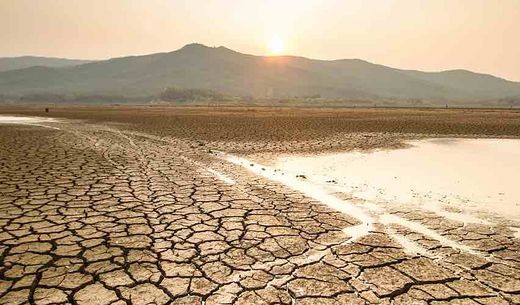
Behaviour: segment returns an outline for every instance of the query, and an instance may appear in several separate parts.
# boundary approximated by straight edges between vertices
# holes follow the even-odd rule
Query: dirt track
[[[243,168],[223,161],[209,152],[212,148],[243,153],[259,152],[316,151],[332,149],[366,149],[399,145],[402,137],[419,137],[425,134],[447,134],[520,136],[520,114],[512,112],[451,112],[440,121],[438,114],[416,111],[393,114],[319,111],[306,113],[253,111],[236,113],[227,110],[211,115],[198,109],[176,110],[170,113],[130,110],[116,111],[51,109],[50,116],[89,120],[48,124],[60,130],[34,126],[0,125],[0,304],[37,304],[60,303],[87,304],[322,304],[520,304],[520,242],[507,222],[490,225],[466,224],[419,211],[395,209],[392,214],[425,227],[433,233],[428,236],[398,225],[392,225],[390,231],[414,241],[428,251],[425,255],[407,253],[383,225],[377,227],[369,234],[353,241],[343,230],[359,224],[359,220],[347,213],[341,213],[284,186],[257,176]],[[388,128],[398,128],[405,134],[385,133]],[[41,115],[39,111],[15,111]]]

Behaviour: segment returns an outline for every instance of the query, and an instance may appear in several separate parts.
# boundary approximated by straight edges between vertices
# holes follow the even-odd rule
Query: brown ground
[[[399,225],[379,226],[370,234],[354,241],[342,230],[360,223],[353,216],[332,210],[320,203],[284,186],[253,175],[245,169],[223,161],[207,151],[214,148],[239,153],[315,151],[398,146],[403,138],[445,135],[520,137],[520,112],[472,110],[313,109],[235,108],[194,108],[109,107],[103,108],[54,108],[47,114],[40,109],[1,108],[0,112],[69,118],[62,123],[47,123],[60,130],[34,126],[0,125],[0,304],[393,304],[520,304],[520,242],[509,222],[495,222],[491,225],[465,224],[422,211],[393,209],[393,215],[422,225],[443,238],[428,236]],[[406,252],[392,236],[405,237],[423,247],[428,254],[414,255]],[[236,184],[227,184],[208,169],[215,170],[235,179]]]
[[[312,108],[234,107],[175,107],[139,106],[129,107],[115,106],[111,107],[51,107],[50,113],[45,113],[43,107],[24,108],[0,107],[0,113],[20,114],[86,120],[93,123],[111,122],[125,124],[124,128],[156,135],[193,140],[212,145],[239,144],[228,147],[231,151],[244,150],[284,150],[288,149],[297,151],[329,149],[330,146],[342,149],[354,146],[362,148],[374,146],[381,146],[386,139],[368,139],[383,134],[392,140],[396,134],[407,136],[465,136],[520,137],[520,110],[417,109],[374,109],[366,108],[352,109]],[[359,141],[347,141],[336,143],[346,136],[355,134],[364,134]],[[272,146],[280,142],[290,142],[294,148]],[[255,147],[248,147],[245,143],[249,144]]]

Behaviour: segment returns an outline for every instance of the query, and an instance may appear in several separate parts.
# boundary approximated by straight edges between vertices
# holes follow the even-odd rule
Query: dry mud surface
[[[368,233],[354,240],[351,228],[362,225],[354,210],[344,209],[340,212],[305,194],[263,177],[214,153],[215,149],[252,158],[260,152],[269,153],[399,147],[404,139],[433,135],[519,137],[520,114],[515,112],[448,112],[400,110],[359,113],[340,110],[301,110],[279,114],[272,110],[239,111],[176,109],[170,113],[132,109],[52,109],[48,115],[63,119],[34,125],[0,124],[0,304],[516,304],[520,303],[520,241],[514,223],[498,221],[484,224],[465,223],[420,210],[390,209],[387,223],[375,223]],[[402,247],[403,238],[425,250],[420,254],[413,254]],[[33,109],[2,109],[2,113],[43,114]]]

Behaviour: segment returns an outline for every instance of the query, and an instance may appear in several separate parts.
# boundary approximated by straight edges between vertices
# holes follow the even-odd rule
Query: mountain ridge
[[[32,56],[20,56],[18,57],[0,57],[0,72],[16,70],[23,69],[35,66],[54,67],[64,67],[78,65],[92,62],[92,60],[85,60],[62,58],[54,57]]]
[[[427,72],[394,68],[369,62],[361,59],[349,59],[321,60],[289,55],[277,56],[260,56],[241,53],[223,46],[217,47],[210,47],[193,42],[175,51],[145,55],[121,57],[61,67],[51,67],[29,68],[0,72],[0,94],[9,95],[19,95],[45,92],[58,93],[78,93],[115,94],[129,96],[153,95],[168,87],[209,89],[235,96],[245,96],[277,98],[317,95],[327,98],[341,99],[457,101],[476,101],[497,100],[520,96],[520,82],[510,81],[496,76],[459,69],[436,72]]]

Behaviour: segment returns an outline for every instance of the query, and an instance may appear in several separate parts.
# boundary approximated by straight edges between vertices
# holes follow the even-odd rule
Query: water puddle
[[[14,116],[0,115],[0,124],[13,124],[28,125],[41,127],[59,130],[59,128],[52,126],[42,124],[44,123],[52,123],[57,122],[59,121],[53,118],[35,117]]]
[[[509,219],[520,220],[520,189],[517,184],[520,179],[520,140],[500,139],[435,139],[409,142],[414,146],[405,149],[378,151],[370,153],[355,152],[308,156],[283,157],[276,162],[274,168],[291,175],[303,175],[316,184],[331,189],[340,190],[367,201],[406,204],[413,204],[449,219],[465,222],[486,224],[486,220],[467,214],[446,210],[450,207],[470,212],[482,212],[492,213]]]

